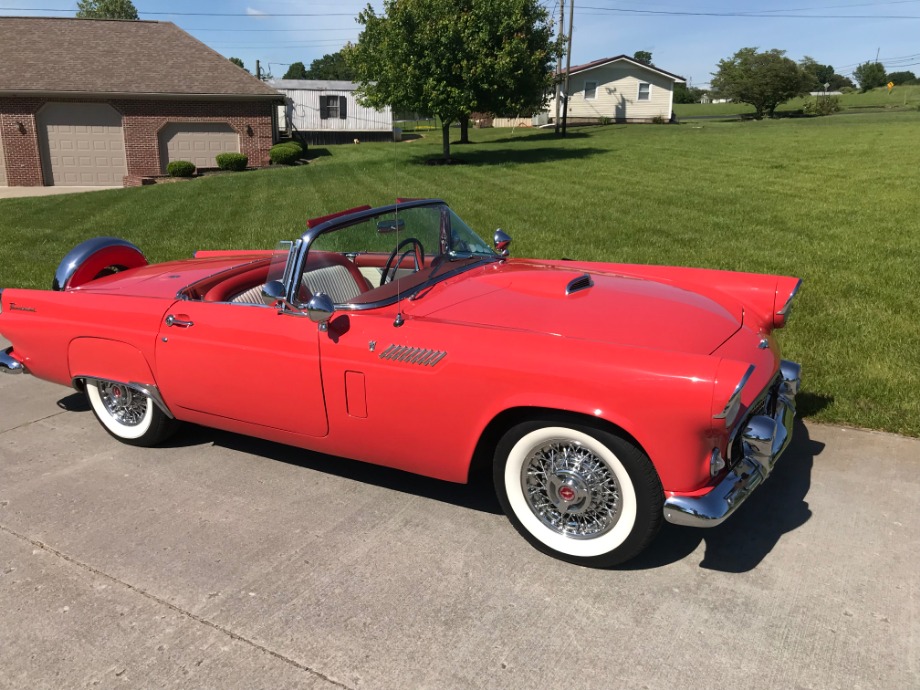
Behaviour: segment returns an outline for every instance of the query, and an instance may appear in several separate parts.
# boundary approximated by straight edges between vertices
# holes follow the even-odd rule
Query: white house
[[[390,107],[379,110],[362,106],[356,101],[355,92],[359,85],[346,81],[310,80],[274,80],[267,83],[285,96],[285,106],[279,106],[279,127],[288,134],[315,144],[351,143],[355,138],[364,141],[387,141],[393,138],[393,119]]]
[[[582,124],[604,122],[651,122],[659,118],[666,122],[671,120],[672,114],[674,84],[686,82],[683,78],[652,65],[646,65],[626,55],[594,60],[586,64],[571,67],[569,81],[568,124]],[[554,122],[556,115],[556,96],[550,99],[549,112],[550,120]]]

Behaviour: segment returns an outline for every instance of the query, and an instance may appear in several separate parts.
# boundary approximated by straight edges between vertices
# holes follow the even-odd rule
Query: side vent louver
[[[570,281],[566,287],[565,294],[568,295],[590,288],[594,285],[593,280],[590,275],[584,274],[577,277]]]
[[[379,355],[379,358],[389,360],[425,366],[434,366],[446,356],[447,352],[421,348],[416,348],[405,346],[391,345]]]

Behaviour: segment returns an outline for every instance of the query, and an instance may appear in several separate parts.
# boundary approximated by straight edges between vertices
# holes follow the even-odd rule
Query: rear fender
[[[57,291],[77,287],[102,276],[146,265],[148,261],[141,251],[134,245],[127,241],[112,237],[97,237],[79,244],[66,255],[55,272],[52,289]]]
[[[71,380],[89,378],[126,383],[136,383],[155,387],[155,381],[149,365],[144,356],[139,350],[123,342],[107,339],[88,337],[80,337],[71,341],[68,350],[68,358]]]

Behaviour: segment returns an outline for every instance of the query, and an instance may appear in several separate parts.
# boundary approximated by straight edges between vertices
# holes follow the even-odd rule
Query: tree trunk
[[[465,114],[460,116],[460,139],[459,143],[464,144],[469,144],[470,142],[468,137],[468,133],[470,118],[470,114]]]
[[[450,121],[442,121],[442,135],[443,157],[445,161],[450,161]]]

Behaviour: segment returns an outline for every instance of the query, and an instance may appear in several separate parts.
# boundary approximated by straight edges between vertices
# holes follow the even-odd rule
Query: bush
[[[248,158],[245,154],[228,152],[219,154],[216,157],[217,166],[222,170],[240,171],[245,170],[248,164]]]
[[[834,97],[819,97],[815,100],[806,102],[803,107],[803,112],[807,115],[825,116],[841,111],[840,101],[835,95]]]
[[[167,172],[170,177],[192,177],[196,171],[196,167],[192,162],[188,161],[179,160],[170,162],[167,166]]]
[[[273,164],[292,165],[303,156],[304,150],[301,144],[295,141],[273,145],[270,150],[270,159]]]
[[[664,124],[667,122],[666,121],[663,116],[659,115],[656,115],[656,116],[652,118],[652,123],[655,124]]]

